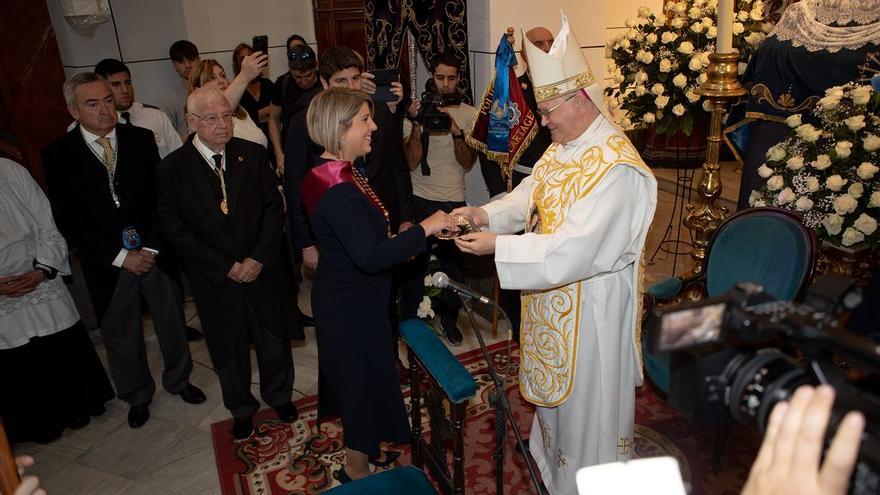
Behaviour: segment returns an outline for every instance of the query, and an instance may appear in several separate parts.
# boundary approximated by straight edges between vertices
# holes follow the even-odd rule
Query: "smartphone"
[[[269,48],[267,35],[259,35],[253,37],[252,42],[253,52],[261,52],[264,54],[268,55],[268,48]]]
[[[374,82],[376,86],[376,91],[372,96],[372,100],[378,102],[389,102],[397,100],[397,96],[391,92],[391,83],[398,81],[399,75],[399,70],[395,68],[388,69],[377,69],[370,72],[374,75],[373,83]]]

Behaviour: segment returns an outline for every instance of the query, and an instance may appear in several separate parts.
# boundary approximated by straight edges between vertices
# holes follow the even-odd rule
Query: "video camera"
[[[437,108],[442,107],[461,105],[462,101],[461,97],[457,92],[452,94],[440,94],[433,79],[429,78],[425,84],[425,91],[422,93],[420,101],[421,106],[419,111],[413,120],[421,124],[424,130],[431,132],[448,132],[451,128],[451,117]]]
[[[880,493],[880,438],[878,428],[880,407],[880,346],[845,330],[841,322],[846,312],[861,304],[861,292],[852,279],[822,275],[808,290],[803,304],[777,300],[755,284],[741,283],[721,297],[652,311],[647,326],[651,336],[650,347],[652,353],[670,353],[671,374],[668,403],[695,422],[721,425],[736,422],[754,426],[763,432],[775,403],[789,399],[799,385],[827,383],[835,388],[836,398],[827,438],[832,438],[844,414],[851,409],[861,411],[867,419],[850,493],[859,495]],[[834,361],[843,359],[851,368],[849,376]]]

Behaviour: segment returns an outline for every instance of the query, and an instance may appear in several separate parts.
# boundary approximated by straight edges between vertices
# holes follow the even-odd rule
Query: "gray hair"
[[[103,79],[94,72],[80,72],[66,79],[62,88],[65,101],[68,106],[72,107],[76,105],[75,92],[76,88],[82,85],[98,81],[103,81]]]
[[[188,97],[186,107],[188,113],[196,114],[200,114],[202,109],[205,104],[212,102],[216,100],[221,100],[228,103],[228,102],[223,92],[215,88],[203,87],[195,89]]]

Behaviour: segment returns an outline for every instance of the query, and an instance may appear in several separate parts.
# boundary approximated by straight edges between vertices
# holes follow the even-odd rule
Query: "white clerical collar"
[[[213,158],[214,155],[219,154],[224,157],[224,160],[220,163],[225,163],[225,147],[219,153],[214,151],[209,148],[202,142],[197,133],[193,138],[193,143],[198,152],[200,153],[209,165],[213,168],[215,165]]]
[[[597,112],[597,116],[584,132],[579,136],[568,142],[561,145],[565,148],[573,148],[578,147],[588,142],[591,142],[600,131],[603,126],[604,121],[606,120],[601,113]]]
[[[80,124],[79,127],[82,135],[86,143],[90,145],[102,137],[91,132],[87,130]],[[109,133],[104,136],[112,141],[116,139],[115,126]]]

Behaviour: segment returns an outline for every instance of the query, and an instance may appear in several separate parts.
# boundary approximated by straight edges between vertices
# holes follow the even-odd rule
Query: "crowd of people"
[[[202,59],[195,44],[181,39],[168,52],[182,83],[163,110],[135,100],[131,73],[122,61],[108,59],[66,81],[62,91],[75,124],[43,151],[47,196],[20,165],[0,160],[0,203],[4,244],[0,246],[0,323],[16,331],[0,331],[0,373],[9,376],[28,362],[48,363],[39,372],[3,385],[3,395],[23,398],[0,406],[0,414],[13,441],[53,442],[65,428],[84,428],[114,395],[129,404],[128,425],[135,429],[147,423],[155,385],[147,363],[142,324],[142,298],[153,318],[163,360],[162,387],[191,405],[207,400],[203,392],[189,382],[192,360],[183,310],[184,276],[191,292],[237,443],[254,435],[253,417],[261,405],[251,392],[251,345],[256,350],[261,399],[286,423],[300,416],[291,399],[294,371],[289,340],[303,338],[302,326],[315,325],[319,352],[319,415],[342,414],[347,460],[334,477],[343,483],[370,475],[370,465],[388,467],[401,453],[380,448],[384,442],[405,443],[410,433],[397,371],[396,319],[415,317],[425,292],[424,279],[432,252],[447,273],[458,279],[463,255],[492,256],[502,289],[522,292],[521,320],[518,297],[506,297],[522,344],[521,392],[536,407],[529,447],[550,493],[575,493],[575,471],[584,466],[630,459],[633,440],[635,389],[641,382],[638,347],[639,262],[657,201],[655,178],[609,115],[602,98],[601,80],[593,75],[565,18],[557,39],[543,26],[526,31],[523,44],[530,71],[519,78],[526,100],[543,127],[514,168],[514,190],[504,195],[496,166],[478,155],[464,139],[479,111],[459,100],[439,109],[451,118],[448,130],[425,128],[420,101],[411,101],[400,81],[391,83],[392,101],[372,101],[376,88],[360,54],[338,45],[316,54],[298,34],[287,39],[288,71],[273,82],[263,76],[268,56],[243,43],[232,52],[233,80],[216,59]],[[791,436],[806,420],[827,419],[829,392],[797,394],[788,410],[774,414],[747,493],[786,485],[773,467],[790,459]],[[112,388],[61,276],[70,275],[67,248],[75,248],[107,352]],[[429,64],[431,84],[439,96],[456,96],[461,68],[454,55],[440,53]],[[466,205],[464,177],[479,159],[494,201],[480,207]],[[443,335],[452,346],[462,343],[457,296],[444,294],[437,310]],[[304,271],[313,273],[312,318],[298,311],[296,293]],[[841,484],[841,462],[819,468],[819,454],[810,450],[819,485]],[[484,231],[460,235],[454,242],[435,239],[434,234],[458,230],[452,215],[464,215]],[[851,440],[862,425],[856,415],[837,434]],[[854,458],[851,448],[832,448],[833,460]],[[20,493],[32,493],[37,485],[28,478]]]

